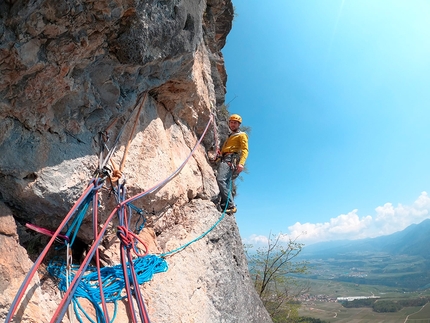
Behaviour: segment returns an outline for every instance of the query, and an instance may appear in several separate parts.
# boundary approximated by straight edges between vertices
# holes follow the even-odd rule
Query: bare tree
[[[286,318],[282,322],[288,322],[287,318],[297,317],[299,304],[295,299],[300,295],[308,291],[309,285],[298,284],[296,280],[290,275],[305,273],[307,269],[307,263],[303,261],[294,261],[303,248],[303,244],[289,238],[287,242],[283,241],[286,236],[281,234],[273,235],[270,233],[266,248],[258,248],[253,254],[247,250],[250,267],[250,272],[254,280],[255,287],[264,305],[275,322],[280,322],[277,318],[281,311]]]

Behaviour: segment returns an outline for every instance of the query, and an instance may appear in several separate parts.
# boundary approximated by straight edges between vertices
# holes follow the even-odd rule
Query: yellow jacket
[[[223,145],[221,151],[222,156],[226,153],[239,153],[240,157],[240,159],[239,164],[244,165],[246,160],[248,156],[248,137],[246,133],[240,131],[236,133],[232,133],[226,140]]]

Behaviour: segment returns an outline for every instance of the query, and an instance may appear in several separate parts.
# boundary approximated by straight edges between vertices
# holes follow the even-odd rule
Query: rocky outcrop
[[[0,254],[2,255],[0,261],[0,297],[1,311],[4,312],[6,306],[10,305],[26,274],[30,270],[32,263],[25,249],[19,244],[17,231],[17,227],[13,218],[12,213],[4,204],[0,203]],[[17,314],[22,322],[44,322],[49,321],[49,312],[55,306],[55,302],[50,299],[50,296],[44,294],[40,288],[40,278],[35,276],[20,309]],[[4,321],[4,314],[2,318]]]
[[[121,181],[125,180],[129,196],[145,190],[171,175],[185,160],[215,113],[217,123],[224,121],[225,113],[217,108],[223,104],[227,77],[221,52],[232,24],[233,8],[231,0],[154,0],[146,1],[124,0],[36,0],[7,0],[0,3],[0,187],[0,318],[4,319],[19,285],[48,238],[24,228],[26,222],[54,230],[92,178],[98,172],[108,149],[116,148],[109,166],[120,165],[125,155]],[[166,273],[158,274],[142,287],[151,322],[272,322],[252,287],[237,227],[234,217],[227,217],[206,236],[180,252],[167,257],[169,269]],[[214,147],[215,128],[210,127],[202,142],[181,172],[156,191],[136,201],[136,206],[149,212],[144,237],[150,244],[150,251],[154,253],[168,252],[192,240],[210,228],[221,216],[210,199],[218,194],[213,168],[208,161],[207,152]],[[62,296],[46,272],[43,264],[27,290],[27,295],[19,307],[15,318],[17,322],[48,322]],[[104,265],[117,264],[118,253],[114,221],[101,247]],[[100,226],[117,203],[106,184],[100,200]],[[78,236],[83,250],[92,243],[91,220],[88,216]],[[128,322],[125,306],[120,306],[117,321]],[[141,112],[136,112],[146,92],[147,97]]]

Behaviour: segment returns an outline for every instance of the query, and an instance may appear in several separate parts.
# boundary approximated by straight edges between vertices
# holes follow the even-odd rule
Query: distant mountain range
[[[323,242],[304,247],[299,258],[318,258],[322,259],[344,257],[359,253],[361,254],[370,253],[384,253],[392,256],[399,255],[420,256],[426,259],[430,259],[430,219],[427,219],[418,224],[412,224],[402,231],[397,232],[390,235],[358,240],[343,240]]]

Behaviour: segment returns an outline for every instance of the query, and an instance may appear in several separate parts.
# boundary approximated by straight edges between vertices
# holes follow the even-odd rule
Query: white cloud
[[[356,209],[346,214],[342,214],[335,218],[331,218],[329,222],[312,224],[310,223],[306,223],[302,224],[298,222],[288,228],[292,238],[301,235],[299,241],[313,242],[331,240],[349,239],[354,238],[356,239],[364,237],[366,229],[368,228],[372,221],[372,217],[368,216],[361,218],[357,215],[358,210]]]
[[[257,235],[253,234],[249,239],[244,239],[244,243],[249,244],[256,244],[260,245],[263,244],[267,244],[268,240],[268,237],[263,235]]]
[[[430,203],[430,198],[426,192],[422,192],[416,201],[410,206],[400,204],[395,208],[391,203],[387,203],[382,206],[375,208],[376,214],[374,226],[375,232],[375,236],[388,234],[402,230],[411,224],[420,222],[429,217]]]
[[[414,223],[418,223],[430,217],[429,213],[430,209],[430,198],[426,192],[422,192],[415,202],[410,206],[399,204],[395,207],[392,203],[386,203],[382,206],[378,206],[375,210],[375,216],[367,215],[360,218],[357,208],[346,214],[342,214],[323,223],[302,223],[298,222],[288,228],[290,237],[294,239],[298,237],[298,241],[308,244],[322,241],[348,239],[352,240],[356,239],[369,238],[393,233],[404,229],[408,226]],[[267,242],[267,237],[254,235],[250,239],[256,243]]]

